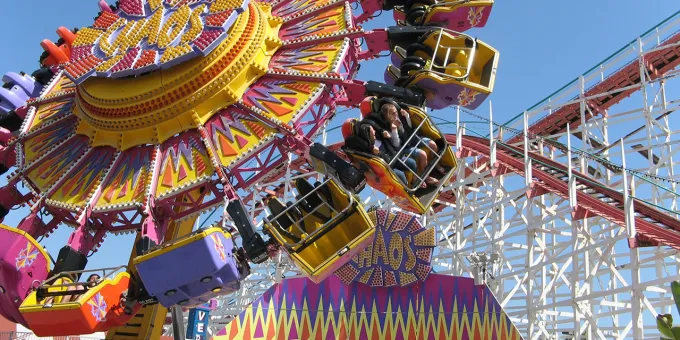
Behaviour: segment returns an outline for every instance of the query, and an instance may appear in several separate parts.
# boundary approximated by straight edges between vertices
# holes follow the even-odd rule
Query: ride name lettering
[[[163,54],[171,50],[182,50],[182,48],[190,48],[191,42],[203,33],[205,26],[201,16],[207,12],[209,4],[200,4],[192,9],[187,3],[176,9],[166,8],[167,4],[153,8],[150,16],[137,20],[121,18],[104,31],[99,31],[97,47],[100,53],[109,58],[124,54],[131,48],[140,47],[146,39],[145,50],[156,49],[161,56],[159,60],[164,61]]]
[[[372,245],[370,245],[358,254],[355,260],[359,269],[380,265],[390,266],[392,270],[396,271],[401,269],[402,263],[406,262],[406,266],[403,270],[408,272],[414,269],[416,263],[415,258],[413,240],[411,236],[402,237],[399,233],[386,233],[390,235],[389,240],[386,240],[386,236],[384,232],[377,232],[376,239]]]
[[[197,311],[198,315],[198,321],[196,327],[196,334],[194,340],[203,340],[203,334],[205,331],[206,312],[204,311],[199,310]]]

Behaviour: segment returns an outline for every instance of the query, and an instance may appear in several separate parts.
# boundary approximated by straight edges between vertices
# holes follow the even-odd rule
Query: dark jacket
[[[406,118],[399,114],[399,118],[404,131],[399,133],[399,137],[402,144],[409,140],[416,132],[416,128],[415,124],[412,119],[410,127]],[[416,146],[418,142],[418,138],[414,136],[409,142],[408,145],[412,147]]]
[[[372,112],[364,118],[361,122],[361,124],[370,124],[374,128],[377,137],[381,139],[383,135],[384,131],[391,132],[391,125],[386,121],[377,113]]]
[[[375,144],[375,140],[370,136],[369,127],[374,125],[363,121],[357,125],[353,134],[347,137],[345,142],[345,146],[353,150],[373,155],[373,147]],[[382,158],[385,162],[389,163],[396,154],[397,150],[392,147],[389,140],[383,138],[376,129],[376,137],[381,140],[380,152],[378,156]]]

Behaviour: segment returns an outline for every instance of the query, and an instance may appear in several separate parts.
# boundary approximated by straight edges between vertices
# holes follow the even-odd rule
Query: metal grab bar
[[[459,81],[464,81],[469,77],[471,69],[475,59],[477,47],[477,40],[469,35],[444,28],[439,28],[439,33],[433,55],[426,69],[411,71],[408,77],[409,79],[414,78],[419,74],[426,72],[431,72],[445,79],[453,79]],[[450,34],[456,37],[461,36],[472,41],[472,47],[445,46],[441,46],[442,36],[446,33]],[[468,58],[466,67],[458,66],[448,66],[448,60],[452,50],[461,51],[469,50],[470,52]],[[447,70],[448,69],[465,69],[465,74],[461,76],[455,76],[433,69],[433,66],[435,68]],[[440,48],[446,48],[446,56],[442,65],[436,64],[437,54]]]
[[[352,195],[348,194],[349,200],[347,207],[338,212],[326,199],[323,195],[318,195],[323,202],[316,206],[312,211],[307,213],[299,219],[292,221],[296,228],[297,227],[301,234],[306,234],[308,235],[295,243],[284,243],[283,246],[292,251],[300,251],[327,232],[333,227],[343,220],[349,215],[348,212],[358,204]],[[304,220],[323,206],[328,206],[334,216],[321,226],[312,232],[308,234],[300,227],[300,222]],[[289,206],[277,215],[270,219],[267,217],[264,218],[264,223],[272,226],[277,233],[282,234],[279,230],[280,226],[278,222],[274,224],[278,219],[285,216],[291,210],[298,207],[307,198],[316,193],[325,185],[329,183],[332,179],[327,179],[320,185],[296,201],[293,205]]]
[[[76,281],[77,274],[92,273],[102,272],[102,275],[99,280],[95,281],[96,286],[104,280],[112,276],[123,268],[127,271],[127,266],[119,266],[117,267],[113,267],[89,270],[71,271],[67,271],[61,272],[50,277],[43,281],[39,286],[33,289],[45,290],[41,295],[48,296],[46,294],[59,296],[60,295],[73,295],[75,291],[46,292],[46,289],[53,288],[64,288],[81,286],[85,285],[86,286],[92,282],[84,282]],[[68,278],[75,282],[69,283],[50,284],[47,282],[53,282],[60,278]]]
[[[404,154],[409,144],[415,137],[418,141],[411,152],[404,158],[409,158],[420,145],[424,145],[428,149],[436,156],[429,161],[422,178],[416,171],[411,171],[418,180],[416,185],[412,187],[408,187],[408,183],[404,183],[406,190],[410,193],[412,193],[419,189],[425,180],[431,173],[438,164],[447,150],[448,144],[437,153],[434,152],[427,143],[424,143],[422,138],[418,135],[420,130],[425,123],[425,122],[429,120],[433,128],[442,136],[444,136],[426,113],[419,125],[414,129],[414,133],[404,142],[401,148],[387,166],[393,169],[393,164],[398,161],[407,168],[409,168],[401,158]]]

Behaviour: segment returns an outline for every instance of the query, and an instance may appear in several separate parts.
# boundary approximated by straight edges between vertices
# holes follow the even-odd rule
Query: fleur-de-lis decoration
[[[475,102],[477,94],[479,96],[479,92],[465,88],[460,93],[458,96],[458,103],[459,105],[464,107],[470,105]]]
[[[469,11],[468,18],[470,25],[474,27],[475,26],[480,23],[483,17],[483,13],[484,7],[471,7]]]

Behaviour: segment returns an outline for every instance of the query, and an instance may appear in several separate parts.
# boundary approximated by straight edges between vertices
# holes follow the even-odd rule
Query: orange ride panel
[[[20,310],[30,329],[38,336],[59,336],[88,334],[105,331],[123,325],[134,316],[141,305],[136,305],[131,314],[126,314],[121,299],[123,292],[127,291],[130,283],[130,275],[126,272],[121,272],[112,277],[106,278],[96,286],[90,289],[74,301],[62,303],[63,296],[57,296],[51,301],[51,305],[45,303],[50,299],[43,299],[39,301],[35,291],[31,293],[21,305]],[[66,295],[64,289],[60,290]]]

